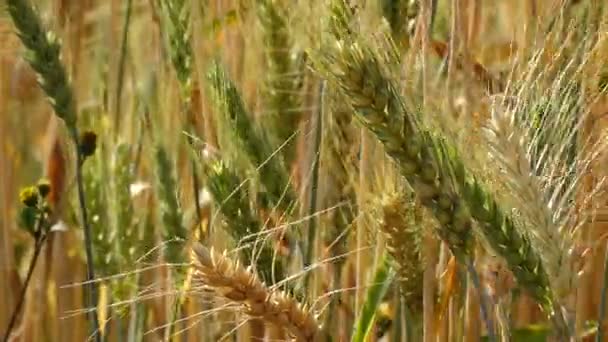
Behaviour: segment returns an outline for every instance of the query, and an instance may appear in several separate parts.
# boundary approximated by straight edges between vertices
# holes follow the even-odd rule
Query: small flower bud
[[[51,190],[51,186],[49,181],[45,179],[43,179],[38,182],[37,187],[40,197],[45,198],[49,194]]]
[[[84,159],[94,154],[97,147],[97,134],[92,131],[86,131],[81,134],[79,144],[80,153],[81,153]]]
[[[21,191],[19,195],[20,200],[22,204],[28,207],[32,207],[33,208],[37,206],[39,199],[38,191],[36,187],[31,186],[23,189]]]

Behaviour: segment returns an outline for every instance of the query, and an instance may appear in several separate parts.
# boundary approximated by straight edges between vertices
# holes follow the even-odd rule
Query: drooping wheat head
[[[316,318],[311,309],[301,304],[297,300],[278,290],[269,288],[253,273],[248,269],[243,268],[240,264],[231,260],[226,254],[219,253],[200,244],[195,244],[192,249],[194,261],[195,279],[200,281],[205,285],[211,288],[224,298],[241,305],[244,313],[254,318],[258,318],[286,331],[298,341],[321,341],[321,330]]]

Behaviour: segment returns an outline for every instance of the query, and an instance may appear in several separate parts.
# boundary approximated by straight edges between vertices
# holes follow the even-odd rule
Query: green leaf
[[[351,340],[353,342],[360,342],[367,341],[367,338],[375,320],[377,310],[393,279],[395,274],[391,266],[389,258],[387,254],[384,254],[382,262],[376,271],[372,285],[367,292],[365,302],[354,327],[355,332]]]

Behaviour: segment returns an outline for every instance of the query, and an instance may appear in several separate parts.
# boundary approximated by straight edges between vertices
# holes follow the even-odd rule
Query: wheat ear
[[[399,285],[408,309],[414,314],[418,314],[422,308],[422,280],[424,265],[420,248],[421,240],[422,208],[414,199],[412,194],[401,191],[395,191],[384,195],[381,202],[381,219],[380,230],[386,235],[387,243],[387,249],[394,260],[400,281]]]
[[[278,146],[291,139],[292,135],[298,130],[298,126],[302,116],[300,93],[303,81],[303,71],[302,54],[295,49],[290,29],[289,17],[284,2],[273,0],[257,0],[257,15],[262,29],[266,60],[265,103],[265,109],[269,114],[265,121],[276,139]],[[291,165],[296,157],[296,147],[295,138],[283,148],[282,154],[287,165]]]
[[[458,259],[470,262],[471,225],[475,220],[493,249],[505,259],[521,285],[529,291],[548,314],[553,317],[560,330],[564,328],[560,314],[555,312],[553,302],[554,298],[545,269],[537,251],[532,247],[528,238],[517,230],[511,217],[503,212],[495,201],[475,178],[467,172],[457,152],[449,147],[443,138],[434,135],[421,126],[414,112],[407,110],[394,82],[388,78],[377,54],[351,32],[352,10],[341,0],[336,0],[332,9],[332,36],[318,55],[318,70],[339,86],[353,108],[357,118],[383,143],[386,153],[394,159],[403,175],[414,190],[421,203],[431,210],[439,223],[438,234]]]
[[[195,275],[206,285],[212,288],[219,294],[227,299],[241,304],[246,314],[254,318],[258,318],[268,323],[284,329],[298,341],[321,341],[321,330],[314,314],[305,306],[300,304],[297,300],[281,291],[268,288],[256,275],[248,269],[244,268],[237,262],[232,261],[225,253],[221,253],[197,243],[192,246]]]

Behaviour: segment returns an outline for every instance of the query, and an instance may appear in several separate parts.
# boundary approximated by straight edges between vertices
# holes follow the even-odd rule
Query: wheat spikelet
[[[223,68],[215,62],[209,70],[207,77],[210,84],[210,91],[220,114],[236,144],[246,152],[247,157],[255,167],[259,169],[260,180],[265,188],[269,203],[288,213],[292,210],[297,197],[290,183],[288,173],[280,158],[273,154],[273,149],[265,134],[253,121],[247,110],[240,93],[236,86],[228,76]]]
[[[183,216],[176,192],[177,187],[177,183],[175,175],[174,166],[165,147],[159,144],[155,149],[156,174],[158,190],[158,200],[160,204],[160,217],[163,223],[164,229],[164,239],[167,243],[166,254],[166,258],[169,263],[179,264],[184,262],[185,258],[183,251],[183,245],[189,236],[183,224]],[[175,273],[178,278],[176,282],[180,283],[183,279],[184,273],[181,268],[177,268]]]
[[[508,189],[508,195],[515,197],[514,204],[522,213],[533,228],[530,229],[531,235],[535,237],[532,241],[541,253],[554,289],[563,286],[558,284],[559,279],[569,279],[573,276],[571,270],[564,266],[569,252],[573,247],[573,240],[566,234],[560,234],[563,230],[563,224],[567,224],[559,214],[557,206],[561,202],[548,200],[552,194],[548,193],[546,186],[535,169],[529,152],[531,143],[525,131],[516,125],[514,113],[504,109],[495,109],[486,136],[494,160],[503,166],[504,177],[500,177]],[[558,293],[571,292],[563,287]]]
[[[330,113],[325,117],[323,143],[321,155],[321,163],[323,175],[327,178],[327,187],[332,187],[333,191],[327,191],[326,198],[328,208],[339,203],[344,204],[329,214],[328,224],[331,228],[326,230],[326,242],[332,246],[332,255],[336,256],[345,253],[346,243],[346,237],[341,237],[344,232],[349,230],[355,215],[355,211],[352,207],[356,201],[353,175],[357,174],[357,148],[358,133],[352,121],[352,116],[348,107],[344,103],[339,93],[332,86],[329,90]],[[335,263],[343,263],[343,260],[339,260]]]
[[[190,40],[189,25],[190,15],[187,1],[182,0],[166,0],[162,2],[164,11],[167,18],[166,23],[170,48],[169,50],[172,63],[183,91],[191,86],[193,65],[193,55]]]
[[[93,247],[95,252],[93,261],[96,268],[101,276],[109,276],[118,272],[118,265],[117,254],[115,248],[117,241],[117,236],[113,226],[110,225],[109,207],[107,190],[104,186],[104,181],[107,177],[108,171],[103,159],[104,153],[103,149],[89,160],[89,167],[83,170],[83,183],[85,191],[91,195],[87,201],[87,205],[91,214],[91,223]]]
[[[299,92],[302,84],[303,73],[301,60],[302,55],[295,50],[290,31],[289,22],[286,9],[280,1],[272,0],[257,0],[257,16],[261,25],[264,40],[267,70],[266,75],[265,106],[269,116],[264,119],[268,124],[270,130],[276,137],[279,146],[289,139],[297,130],[302,113],[298,108],[301,104]],[[295,157],[296,149],[295,138],[282,150],[287,165],[291,165]]]
[[[415,314],[419,313],[422,307],[422,279],[424,266],[420,249],[420,236],[421,212],[419,206],[411,195],[403,192],[393,192],[385,195],[381,203],[382,220],[380,226],[387,239],[387,248],[390,254],[394,259],[400,280],[400,286],[408,309]]]
[[[285,276],[281,260],[277,260],[277,255],[269,245],[263,242],[258,243],[263,225],[250,206],[250,197],[245,183],[231,167],[222,161],[210,161],[205,170],[209,190],[219,205],[219,209],[226,222],[227,231],[242,248],[241,255],[247,264],[254,264],[258,275],[266,282],[272,284],[282,280]],[[261,245],[256,248],[257,244]]]
[[[296,300],[280,291],[270,289],[253,273],[234,262],[224,254],[209,249],[200,244],[195,244],[192,249],[194,261],[195,275],[205,284],[227,299],[242,304],[244,312],[251,317],[261,319],[276,326],[284,329],[298,341],[320,341],[321,331],[316,318],[311,311]]]
[[[41,87],[48,96],[57,116],[63,120],[73,135],[76,135],[76,105],[67,73],[60,57],[61,46],[57,37],[50,31],[46,30],[43,26],[39,16],[32,7],[24,0],[11,0],[6,2],[8,11],[15,25],[19,38],[28,51],[26,59],[39,76],[38,81]]]

